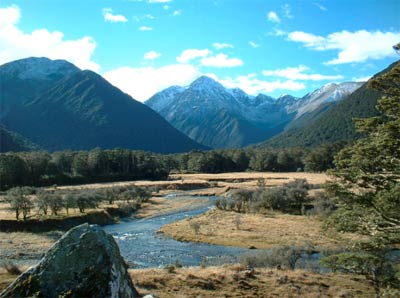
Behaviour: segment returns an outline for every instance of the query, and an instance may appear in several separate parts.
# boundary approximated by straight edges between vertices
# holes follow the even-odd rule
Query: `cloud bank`
[[[64,59],[74,64],[82,69],[89,69],[98,72],[101,66],[92,60],[92,56],[96,46],[96,42],[92,37],[88,36],[73,40],[66,39],[61,31],[50,31],[44,28],[35,30],[31,32],[25,32],[18,27],[21,17],[21,13],[18,6],[13,5],[5,8],[0,8],[0,64],[32,56],[41,57],[47,57],[51,59]]]

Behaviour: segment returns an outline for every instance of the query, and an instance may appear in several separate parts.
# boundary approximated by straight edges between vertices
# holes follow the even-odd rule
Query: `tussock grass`
[[[321,248],[330,249],[341,244],[345,244],[347,240],[353,239],[357,236],[353,234],[336,234],[326,235],[322,230],[322,224],[321,220],[315,217],[311,217],[278,213],[272,212],[266,215],[260,214],[241,214],[239,227],[237,225],[236,218],[239,213],[214,209],[206,213],[190,219],[186,219],[163,226],[160,231],[177,240],[184,241],[202,242],[214,244],[230,246],[264,248],[270,248],[274,246],[288,245],[293,246],[312,246]],[[199,224],[200,228],[197,234],[191,227],[191,222],[195,222]]]
[[[306,298],[329,297],[373,297],[373,288],[365,280],[357,276],[340,274],[318,274],[300,270],[292,271],[261,269],[257,269],[251,274],[243,266],[237,265],[201,268],[200,267],[178,268],[173,274],[161,269],[140,269],[130,270],[134,283],[141,294],[153,294],[159,298],[182,297],[211,297],[215,298],[224,297],[299,297]]]

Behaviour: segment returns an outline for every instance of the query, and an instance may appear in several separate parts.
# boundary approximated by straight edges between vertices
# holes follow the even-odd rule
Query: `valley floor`
[[[141,294],[153,294],[158,298],[192,298],[209,297],[218,298],[237,297],[244,298],[271,297],[287,298],[291,297],[314,298],[321,297],[325,298],[332,297],[358,297],[363,298],[374,297],[373,287],[362,277],[354,275],[334,274],[320,274],[299,270],[292,271],[271,269],[255,269],[254,274],[239,265],[231,265],[229,266],[209,267],[203,268],[199,267],[177,268],[173,272],[163,269],[129,270],[135,285]]]
[[[208,267],[204,268],[198,267],[193,267],[170,269],[130,269],[129,272],[137,289],[142,295],[151,294],[158,298],[198,298],[202,297],[225,298],[231,297],[250,298],[256,298],[260,297],[267,298],[277,297],[281,298],[298,297],[306,298],[351,297],[358,297],[363,298],[374,297],[373,287],[362,276],[339,274],[319,274],[301,270],[294,271],[271,269],[256,269],[252,273],[240,265],[228,265],[230,266]],[[0,268],[0,292],[5,288],[16,278],[18,274],[11,274]]]
[[[362,278],[354,275],[328,274],[320,274],[299,270],[291,271],[272,269],[256,269],[254,274],[248,272],[240,265],[228,265],[216,267],[200,267],[157,269],[131,269],[130,273],[141,294],[153,293],[158,297],[304,297],[373,297],[373,287]],[[327,236],[321,232],[321,221],[316,218],[275,213],[265,215],[255,214],[241,214],[213,209],[207,213],[162,227],[163,232],[178,240],[205,242],[233,246],[261,248],[267,248],[277,245],[289,245],[298,246],[311,244],[318,247],[329,248],[343,244],[346,239],[350,239],[353,235]],[[256,188],[258,178],[264,178],[267,186],[280,185],[296,178],[306,178],[312,185],[321,185],[329,178],[324,174],[292,173],[231,173],[212,175],[171,175],[171,181],[159,182],[130,182],[136,185],[167,184],[164,188],[135,214],[139,218],[150,217],[195,207],[189,196],[225,195],[233,188]],[[30,259],[38,259],[63,233],[54,231],[45,233],[0,233],[1,261],[9,260],[24,270]],[[0,269],[0,290],[6,287],[16,276],[7,272],[4,264]],[[113,187],[114,184],[70,186],[65,188]],[[190,226],[190,220],[199,223],[200,228],[196,234]],[[197,204],[202,204],[202,200],[196,200]]]
[[[349,240],[354,240],[356,235],[349,233],[342,233],[340,234],[331,232],[329,235],[322,231],[322,221],[316,217],[285,214],[275,212],[271,212],[267,214],[241,214],[230,211],[222,211],[214,208],[213,210],[195,217],[186,219],[163,226],[160,231],[173,238],[180,241],[203,242],[212,244],[243,247],[246,248],[270,248],[274,246],[290,245],[291,246],[311,246],[318,250],[325,249],[334,249],[338,246],[345,244]],[[197,232],[193,227],[193,222],[200,228]]]

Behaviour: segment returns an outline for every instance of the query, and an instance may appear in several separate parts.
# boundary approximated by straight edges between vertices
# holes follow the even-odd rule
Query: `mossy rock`
[[[134,287],[131,279],[127,271],[127,266],[122,258],[118,247],[113,237],[107,234],[98,225],[83,224],[72,229],[63,236],[45,255],[39,264],[25,272],[0,295],[0,297],[66,297],[75,298],[88,297],[119,297],[123,298],[140,297]]]

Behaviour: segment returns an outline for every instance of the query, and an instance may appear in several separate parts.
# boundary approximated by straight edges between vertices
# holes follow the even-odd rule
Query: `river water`
[[[210,197],[208,205],[191,210],[180,211],[165,215],[149,218],[140,219],[130,218],[121,223],[104,227],[104,230],[112,235],[115,239],[119,246],[121,253],[129,265],[136,268],[162,267],[177,262],[185,266],[197,266],[202,263],[213,264],[225,263],[230,261],[234,261],[239,256],[249,251],[248,249],[229,247],[199,243],[177,241],[157,233],[161,226],[189,217],[198,215],[212,209],[214,197]],[[204,198],[193,197],[193,200],[199,199],[204,200]],[[168,198],[173,200],[173,197]]]

